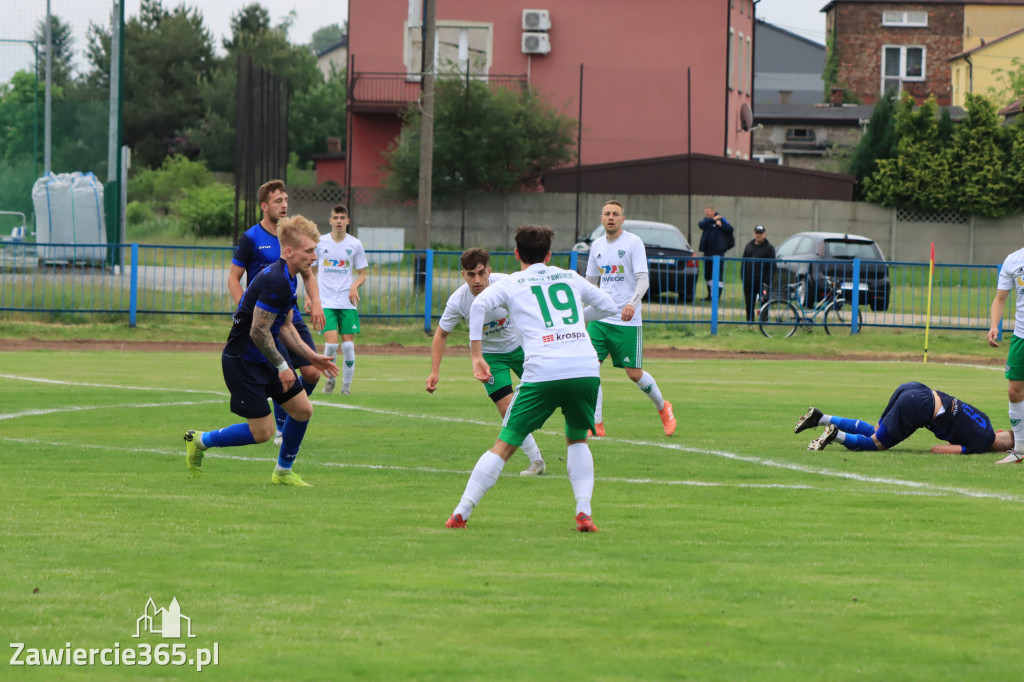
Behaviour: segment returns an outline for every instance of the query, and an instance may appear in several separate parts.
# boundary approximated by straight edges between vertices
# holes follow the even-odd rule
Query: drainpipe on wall
[[[751,46],[751,82],[750,93],[752,109],[754,109],[755,102],[754,93],[756,90],[756,75],[757,71],[755,57],[756,53],[757,13],[757,6],[761,0],[753,0],[752,7],[752,18],[753,24]],[[757,126],[751,126],[748,142],[748,158],[753,160],[754,134],[754,130]]]
[[[965,60],[968,66],[967,85],[966,93],[973,93],[973,64],[969,54],[965,55]]]
[[[730,50],[729,39],[731,24],[731,3],[727,2],[725,5],[727,18],[726,25],[725,39],[727,48],[726,62],[727,70],[726,77],[724,83],[725,106],[723,144],[722,152],[723,156],[728,157],[728,152],[730,125],[731,119],[729,113],[729,81],[731,69],[736,66],[731,63],[732,55],[736,52],[735,48]]]

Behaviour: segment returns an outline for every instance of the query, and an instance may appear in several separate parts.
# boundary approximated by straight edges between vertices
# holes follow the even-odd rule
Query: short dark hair
[[[551,246],[554,236],[554,231],[547,225],[522,225],[515,231],[515,240],[519,258],[523,263],[530,264],[543,262],[551,250]]]
[[[346,204],[342,203],[334,205],[332,209],[332,214],[338,213],[343,214],[347,216],[349,212]]]
[[[479,265],[489,266],[489,262],[490,258],[489,253],[486,249],[480,248],[469,248],[461,255],[460,262],[462,270],[467,271],[475,270]]]
[[[283,180],[275,179],[267,182],[260,186],[257,195],[258,204],[267,203],[272,192],[281,191],[286,192],[286,186]]]
[[[613,199],[607,201],[602,204],[602,208],[608,205],[614,205],[619,207],[620,211],[625,212],[623,204],[617,200]]]

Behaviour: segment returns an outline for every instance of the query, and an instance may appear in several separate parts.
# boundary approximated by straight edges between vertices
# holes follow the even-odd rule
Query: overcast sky
[[[348,0],[256,0],[270,10],[272,23],[281,23],[293,9],[296,15],[289,35],[293,43],[309,43],[315,29],[335,23],[343,24],[347,17]],[[759,18],[820,43],[824,44],[824,14],[819,11],[828,0],[759,0],[756,12]],[[5,19],[0,26],[0,40],[30,40],[40,19],[45,15],[46,0],[0,0],[0,15]],[[73,25],[75,32],[75,49],[84,50],[86,31],[89,21],[108,24],[112,0],[51,0],[51,12]],[[188,6],[201,6],[207,28],[212,32],[217,48],[228,35],[231,15],[254,0],[220,0],[216,2],[200,2],[196,0],[184,0]],[[32,50],[24,45],[0,42],[0,82],[6,82],[16,69],[31,68]],[[138,14],[141,0],[125,0],[126,18]],[[163,0],[164,7],[175,7],[180,0]]]

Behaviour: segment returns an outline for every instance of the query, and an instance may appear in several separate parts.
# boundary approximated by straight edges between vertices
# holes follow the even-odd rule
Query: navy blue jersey
[[[927,428],[938,438],[963,447],[966,453],[981,453],[988,452],[995,439],[995,433],[988,417],[984,412],[958,399],[940,391],[937,391],[945,412],[934,418]]]
[[[281,253],[278,237],[269,233],[261,224],[257,223],[244,232],[239,241],[232,259],[232,263],[246,270],[246,286],[252,283],[258,273],[266,267],[280,259]]]
[[[224,350],[225,354],[242,357],[245,361],[270,364],[261,351],[257,349],[250,336],[253,314],[256,308],[277,314],[270,330],[276,342],[281,326],[296,304],[296,278],[288,269],[286,262],[279,258],[275,263],[266,267],[257,274],[247,288],[233,317],[233,324]]]

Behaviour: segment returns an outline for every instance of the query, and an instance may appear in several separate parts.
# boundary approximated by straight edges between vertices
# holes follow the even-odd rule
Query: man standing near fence
[[[734,227],[716,211],[713,206],[709,204],[705,209],[705,217],[697,224],[702,232],[699,248],[705,258],[704,265],[704,274],[708,292],[705,300],[710,301],[712,297],[714,256],[722,256],[735,245]],[[719,297],[724,289],[724,261],[720,264],[719,277],[717,283]]]
[[[748,322],[753,322],[755,318],[755,306],[757,298],[763,286],[771,282],[773,263],[769,262],[776,257],[775,247],[767,241],[765,226],[761,225],[755,225],[753,234],[753,238],[745,247],[742,255],[743,259],[742,275],[746,308],[746,318]]]
[[[242,273],[246,274],[246,285],[250,284],[261,270],[277,261],[281,254],[281,247],[278,241],[277,228],[279,221],[287,217],[288,197],[284,181],[272,180],[260,186],[257,197],[262,213],[262,220],[247,230],[239,239],[228,275],[228,287],[236,306],[240,303],[244,291],[241,282]],[[315,329],[322,329],[324,325],[324,316],[315,275],[307,268],[302,274],[306,295],[312,303],[311,321]],[[297,355],[293,359],[293,366],[300,371],[300,382],[308,396],[312,393],[320,377],[319,371],[302,357]],[[316,353],[316,344],[297,307],[293,310],[293,324],[300,337]],[[277,427],[274,441],[277,446],[281,443],[281,433],[287,414],[276,402],[274,410]]]
[[[249,284],[233,317],[233,324],[222,354],[222,370],[230,396],[231,411],[247,421],[212,431],[189,430],[185,433],[187,470],[194,476],[201,476],[205,449],[216,447],[233,447],[265,442],[274,436],[275,424],[267,398],[281,405],[287,414],[277,464],[271,478],[272,484],[302,487],[311,487],[291,470],[314,409],[288,359],[301,357],[305,362],[330,376],[337,374],[338,368],[331,359],[317,353],[300,338],[293,324],[296,299],[296,273],[308,272],[316,257],[316,245],[320,234],[315,224],[301,216],[281,220],[278,225],[281,250],[281,257],[258,273]],[[291,354],[286,356],[283,348],[290,350]]]
[[[623,229],[624,209],[621,203],[611,199],[603,205],[601,219],[606,233],[591,244],[586,273],[586,279],[610,295],[621,312],[589,324],[587,329],[597,353],[599,363],[610,355],[614,367],[624,368],[628,377],[652,402],[658,411],[666,435],[674,435],[676,425],[672,404],[664,399],[654,378],[642,369],[643,341],[641,308],[643,296],[648,290],[649,272],[645,246],[641,239]],[[603,396],[599,387],[596,406],[594,434],[600,437],[607,435],[603,423]]]
[[[483,355],[482,337],[486,312],[501,307],[515,320],[515,335],[524,351],[524,373],[495,444],[478,459],[460,501],[445,524],[448,529],[465,528],[470,515],[485,493],[496,483],[506,462],[529,434],[542,427],[555,410],[562,410],[567,447],[567,471],[576,502],[576,529],[581,532],[597,531],[590,513],[594,484],[594,461],[586,439],[591,428],[601,368],[587,334],[585,320],[606,316],[618,308],[610,296],[588,283],[576,273],[548,265],[554,233],[549,226],[522,225],[515,231],[516,254],[522,270],[482,290],[471,305],[469,329],[474,377],[486,383],[493,375]]]
[[[340,333],[343,359],[341,395],[349,395],[354,374],[355,356],[354,335],[361,331],[357,307],[360,298],[358,289],[366,282],[368,265],[362,241],[347,233],[350,221],[347,206],[339,203],[332,210],[330,219],[331,233],[321,236],[317,249],[317,260],[314,267],[321,292],[325,318],[324,334],[325,340],[325,355],[336,360],[339,347],[338,338]],[[329,376],[322,393],[331,394],[335,387],[335,379]],[[307,300],[307,313],[310,309],[311,301]],[[353,272],[358,273],[354,281]]]
[[[476,297],[492,284],[504,279],[507,275],[492,272],[489,252],[480,248],[472,248],[465,251],[460,258],[461,274],[465,282],[449,297],[433,338],[431,349],[431,371],[426,381],[426,392],[435,393],[439,379],[440,364],[444,354],[448,336],[463,319],[468,321],[472,304]],[[481,340],[483,356],[493,376],[483,385],[489,398],[493,401],[500,415],[504,419],[513,396],[512,373],[521,378],[523,374],[524,352],[514,333],[511,319],[506,309],[498,307],[486,312]],[[523,476],[535,476],[545,474],[546,466],[533,435],[529,433],[520,446],[530,461],[529,467],[519,473]]]
[[[1007,357],[1004,376],[1008,380],[1009,418],[1014,437],[1014,447],[1000,463],[1021,463],[1024,459],[1024,248],[1010,254],[1004,261],[999,271],[996,294],[991,305],[990,314],[990,328],[987,335],[988,344],[993,347],[999,347],[998,339],[1000,334],[1005,306],[1011,290],[1016,294],[1015,321]]]

